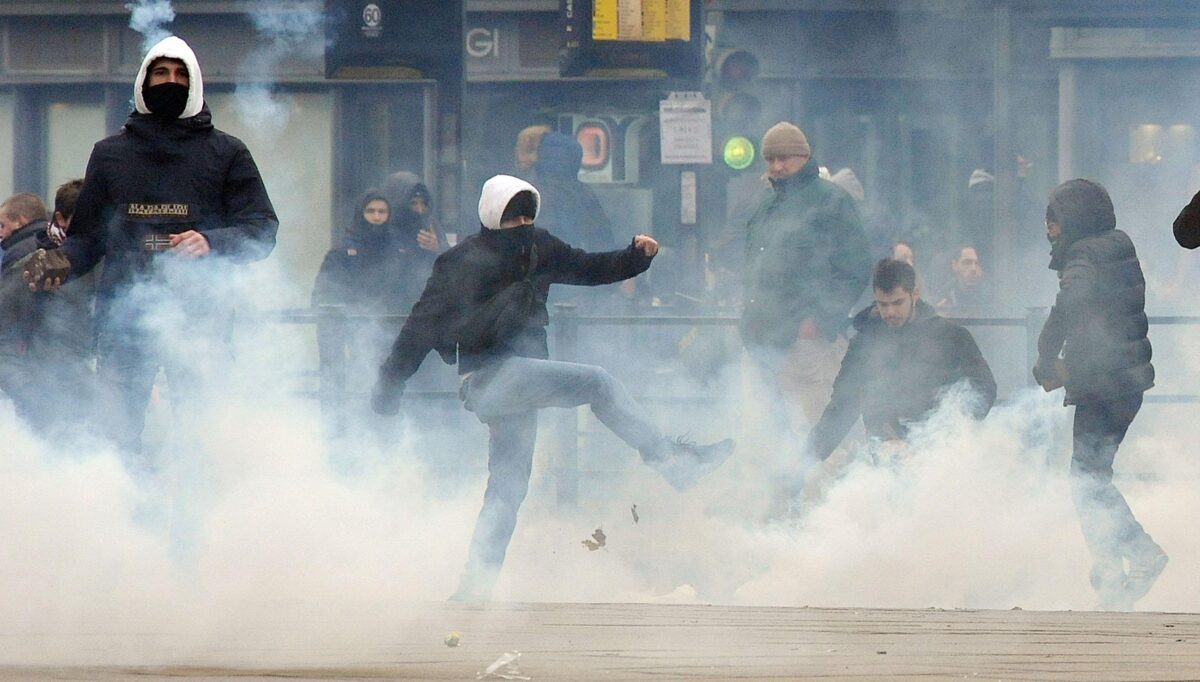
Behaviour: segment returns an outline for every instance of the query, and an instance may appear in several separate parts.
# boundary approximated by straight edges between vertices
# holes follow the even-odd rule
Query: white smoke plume
[[[127,476],[113,450],[99,443],[63,447],[26,433],[7,404],[0,404],[0,428],[7,438],[0,476],[9,492],[0,498],[0,603],[0,635],[10,634],[0,655],[3,664],[139,664],[228,661],[246,652],[311,645],[383,645],[389,618],[405,618],[405,602],[442,600],[453,591],[461,571],[486,476],[487,431],[455,405],[442,422],[412,410],[402,426],[366,414],[345,439],[327,438],[315,401],[295,394],[309,369],[299,328],[259,319],[248,301],[285,297],[287,278],[268,261],[255,269],[213,264],[142,293],[167,363],[188,363],[200,379],[184,412],[170,418],[164,406],[183,393],[170,385],[152,408],[145,441],[164,458],[163,487],[150,489]],[[913,434],[906,462],[883,467],[856,460],[830,479],[822,496],[793,522],[763,524],[766,494],[795,451],[762,435],[744,434],[733,459],[689,493],[677,493],[583,412],[586,437],[580,506],[572,510],[555,504],[553,411],[546,412],[531,486],[495,596],[522,601],[658,601],[830,606],[1092,609],[1097,604],[1086,579],[1089,563],[1066,483],[1067,413],[1058,396],[1023,391],[976,424],[953,398]],[[1141,609],[1184,611],[1200,609],[1200,589],[1190,577],[1200,561],[1187,524],[1200,510],[1192,484],[1198,468],[1181,445],[1198,435],[1163,428],[1161,416],[1148,409],[1118,456],[1118,471],[1156,471],[1158,480],[1118,481],[1141,521],[1173,558]],[[728,384],[715,407],[649,405],[662,427],[706,440],[734,433],[745,417],[737,389]],[[204,300],[234,303],[240,321],[229,343],[216,324],[200,324],[176,293],[202,291]],[[147,652],[144,637],[131,635],[125,647],[81,648],[78,632],[115,625],[161,635],[161,645]],[[581,543],[601,526],[608,538],[606,547],[592,552]],[[673,390],[664,374],[638,389]],[[372,377],[359,377],[350,388],[367,391]]]
[[[275,81],[281,63],[288,57],[318,58],[323,52],[325,44],[325,19],[323,14],[315,9],[297,8],[293,3],[275,2],[258,3],[249,15],[261,42],[238,68],[239,77],[235,90],[236,110],[243,123],[263,132],[263,136],[269,139],[278,136],[286,127],[293,104],[287,96],[275,92]]]
[[[131,29],[143,35],[142,54],[146,53],[156,43],[172,34],[166,27],[173,22],[176,16],[175,11],[170,0],[135,0],[124,5],[131,13],[129,24]]]

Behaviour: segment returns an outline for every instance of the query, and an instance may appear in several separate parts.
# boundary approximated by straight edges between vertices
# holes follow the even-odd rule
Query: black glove
[[[371,397],[371,405],[374,412],[382,416],[394,416],[399,413],[405,386],[403,382],[393,383],[380,379],[374,386]]]

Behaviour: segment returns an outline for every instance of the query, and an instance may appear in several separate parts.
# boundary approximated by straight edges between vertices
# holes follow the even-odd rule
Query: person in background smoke
[[[532,176],[534,167],[538,159],[538,152],[542,139],[551,131],[551,127],[547,125],[532,125],[521,130],[517,136],[514,151],[514,176],[529,180]]]
[[[1153,386],[1155,376],[1145,308],[1145,281],[1135,247],[1127,234],[1117,229],[1114,207],[1105,188],[1092,180],[1074,179],[1060,185],[1052,191],[1046,211],[1046,230],[1052,245],[1050,267],[1060,275],[1059,292],[1038,340],[1038,360],[1032,373],[1046,392],[1065,386],[1065,405],[1075,405],[1071,475],[1073,496],[1093,563],[1090,579],[1104,609],[1127,610],[1150,589],[1167,564],[1167,556],[1140,524],[1112,480],[1115,455],[1141,405],[1144,392]]]
[[[324,306],[344,306],[349,313],[401,314],[412,304],[406,287],[399,285],[404,276],[401,256],[392,245],[389,202],[381,191],[373,189],[364,193],[356,202],[352,220],[344,232],[341,248],[329,250],[318,272],[312,295],[312,306],[318,309]],[[340,434],[346,426],[342,422],[347,375],[370,376],[388,349],[388,334],[372,321],[361,323],[324,315],[318,317],[318,347],[321,376],[321,408],[332,428]]]
[[[818,176],[818,167],[804,133],[791,123],[780,122],[768,130],[761,143],[771,190],[748,222],[742,318],[739,327],[744,344],[784,408],[793,431],[801,423],[815,423],[827,403],[847,343],[844,335],[852,306],[866,286],[870,273],[869,247],[854,200],[844,190]]]
[[[397,273],[403,301],[400,307],[404,311],[414,303],[432,270],[434,260],[442,248],[442,240],[433,221],[433,203],[431,195],[427,187],[415,173],[400,171],[387,176],[383,193],[390,207],[389,232],[390,247],[397,258],[393,261],[400,269]]]
[[[213,127],[203,96],[202,76],[195,54],[183,40],[172,35],[153,46],[144,57],[133,85],[134,110],[120,132],[95,144],[68,235],[57,252],[70,264],[69,278],[83,276],[104,259],[96,303],[98,372],[111,412],[105,416],[107,430],[125,456],[127,468],[136,476],[153,479],[158,464],[142,452],[141,441],[145,412],[158,369],[165,366],[176,415],[185,415],[198,405],[188,403],[197,385],[195,371],[200,362],[211,361],[212,352],[165,343],[152,328],[152,313],[166,303],[189,321],[184,339],[218,338],[230,322],[231,311],[205,294],[204,281],[213,275],[199,264],[215,257],[232,264],[264,259],[274,247],[278,221],[255,162],[244,143]],[[31,288],[54,288],[59,278],[46,277],[41,268],[26,268],[24,275]]]
[[[560,132],[551,132],[542,138],[535,165],[537,182],[542,199],[542,209],[539,215],[540,225],[567,243],[587,251],[611,250],[616,246],[611,223],[592,188],[578,179],[583,153],[582,146],[573,138]]]
[[[994,213],[995,179],[994,175],[981,167],[973,170],[968,179],[962,226],[962,233],[959,238],[961,242],[976,245],[980,256],[990,263],[991,247],[994,237]]]
[[[1195,249],[1200,246],[1200,191],[1192,199],[1181,211],[1173,223],[1173,234],[1178,244],[1187,249]]]
[[[39,237],[45,234],[48,224],[45,206],[39,197],[31,193],[20,193],[8,198],[0,207],[0,245],[3,249],[3,257],[0,261],[0,388],[11,400],[18,416],[43,436],[50,436],[50,429],[65,428],[76,419],[82,406],[86,414],[85,394],[74,392],[79,388],[68,370],[76,368],[77,358],[58,352],[63,339],[51,333],[46,310],[55,294],[29,291],[22,277],[23,268],[39,245]]]
[[[983,266],[975,248],[969,245],[963,245],[956,250],[950,264],[953,279],[945,294],[940,297],[936,305],[939,309],[963,306],[978,306],[986,303]]]
[[[997,387],[989,367],[970,332],[951,321],[937,315],[932,306],[921,299],[914,268],[906,262],[886,258],[876,265],[873,275],[874,304],[858,312],[852,323],[858,333],[852,338],[834,384],[831,400],[809,435],[805,452],[817,460],[827,459],[861,415],[868,436],[879,441],[905,440],[911,424],[917,423],[938,405],[947,390],[964,381],[974,394],[968,406],[972,417],[983,420],[996,399]]]
[[[376,413],[397,415],[406,383],[433,349],[449,364],[456,361],[463,379],[460,394],[465,404],[490,430],[487,489],[470,548],[467,567],[453,600],[486,600],[501,569],[520,506],[528,490],[539,408],[590,405],[597,418],[633,448],[675,488],[686,489],[704,474],[719,466],[733,452],[732,440],[699,447],[664,437],[622,385],[601,367],[549,360],[546,331],[549,318],[545,303],[551,284],[597,285],[621,281],[647,270],[659,247],[652,238],[638,234],[625,249],[603,253],[588,253],[570,246],[534,224],[539,213],[540,195],[532,185],[513,176],[497,175],[483,185],[479,205],[480,230],[437,258],[434,271],[381,368],[372,399]]]

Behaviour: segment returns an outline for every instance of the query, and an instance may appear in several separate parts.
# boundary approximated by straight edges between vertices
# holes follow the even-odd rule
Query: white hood
[[[535,214],[540,211],[540,194],[534,186],[524,180],[508,175],[496,175],[485,182],[482,189],[478,209],[481,224],[488,229],[501,229],[500,224],[502,215],[509,202],[520,192],[529,191],[533,194],[537,208]]]
[[[199,114],[203,105],[203,88],[201,72],[196,56],[186,42],[176,36],[170,36],[155,44],[145,55],[134,83],[134,98],[135,110],[143,115],[150,113],[143,96],[143,85],[146,79],[149,66],[154,60],[164,57],[182,61],[188,69],[189,87],[187,104],[178,118],[183,119]]]

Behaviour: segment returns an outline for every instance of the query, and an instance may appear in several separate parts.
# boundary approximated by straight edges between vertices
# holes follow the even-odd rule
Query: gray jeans
[[[537,430],[537,409],[545,407],[573,407],[588,404],[597,418],[625,442],[647,456],[663,439],[661,432],[648,419],[625,387],[600,366],[518,357],[513,357],[473,373],[464,381],[461,393],[465,406],[489,427],[489,476],[482,507],[472,539],[464,581],[468,581],[475,591],[488,592],[500,570],[516,523],[517,512],[527,493]]]

